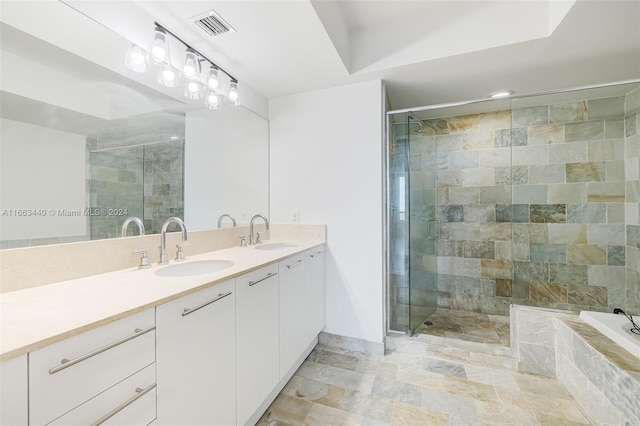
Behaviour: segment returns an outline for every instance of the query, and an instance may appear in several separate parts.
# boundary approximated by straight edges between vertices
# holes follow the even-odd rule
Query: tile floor
[[[258,425],[486,425],[578,425],[590,424],[573,400],[555,380],[542,377],[518,373],[508,343],[508,325],[505,318],[488,318],[464,312],[454,316],[455,311],[445,311],[433,317],[435,326],[427,329],[428,333],[415,336],[395,335],[388,338],[389,351],[383,356],[366,354],[318,345],[262,417]],[[443,325],[444,314],[448,314],[449,326]],[[469,325],[471,320],[477,325],[475,329]],[[485,330],[495,330],[495,336]],[[476,341],[479,336],[483,342]]]

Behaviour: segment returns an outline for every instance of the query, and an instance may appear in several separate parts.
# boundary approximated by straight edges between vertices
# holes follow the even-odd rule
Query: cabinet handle
[[[296,267],[301,265],[303,262],[303,260],[299,260],[293,264],[289,265],[287,265],[285,266],[289,269],[292,269]]]
[[[49,370],[49,374],[54,374],[60,371],[86,360],[94,356],[102,353],[106,351],[143,335],[156,329],[156,325],[154,325],[145,329],[136,329],[134,334],[128,336],[117,341],[95,350],[71,360],[67,359],[62,359],[61,364]]]
[[[215,298],[209,301],[203,303],[193,308],[185,308],[181,315],[183,316],[183,317],[192,313],[219,300],[224,298],[232,294],[232,292],[229,292],[225,293],[220,293],[217,298]]]
[[[115,408],[93,423],[92,422],[91,426],[96,426],[100,425],[109,419],[140,398],[155,388],[158,384],[154,383],[143,389],[141,388],[137,388],[134,390],[138,393],[128,400],[124,402]]]
[[[249,286],[252,286],[265,280],[273,276],[277,275],[277,273],[268,273],[266,277],[263,278],[256,281],[249,281]]]

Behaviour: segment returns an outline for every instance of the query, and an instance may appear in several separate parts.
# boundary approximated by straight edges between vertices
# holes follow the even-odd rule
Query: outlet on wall
[[[294,224],[298,224],[299,222],[299,211],[294,211],[292,214],[292,221]]]

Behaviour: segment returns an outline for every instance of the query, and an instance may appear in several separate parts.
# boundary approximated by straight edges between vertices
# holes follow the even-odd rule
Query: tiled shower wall
[[[99,209],[121,209],[127,212],[122,214],[90,216],[91,239],[111,238],[120,236],[120,228],[124,220],[131,215],[143,219],[147,234],[159,233],[163,222],[170,216],[184,217],[183,190],[184,144],[181,140],[162,143],[91,152],[90,157],[90,195],[91,207]],[[128,235],[137,235],[137,227],[131,224]]]
[[[510,303],[575,310],[593,309],[602,310],[623,306],[632,311],[638,310],[638,241],[640,237],[638,222],[638,137],[637,133],[639,94],[626,96],[521,108],[507,111],[461,116],[427,122],[422,133],[412,140],[412,164],[414,160],[414,142],[435,140],[436,153],[420,155],[425,163],[437,161],[437,216],[444,222],[438,248],[437,304],[441,307],[501,314],[507,314]],[[417,200],[416,180],[412,179],[412,203]]]
[[[625,303],[626,311],[640,316],[640,88],[626,95],[625,137],[626,151],[625,169],[626,183],[626,263],[627,283]]]

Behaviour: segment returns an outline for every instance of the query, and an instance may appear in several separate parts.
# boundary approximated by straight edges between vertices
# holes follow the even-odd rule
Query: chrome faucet
[[[187,231],[186,227],[184,223],[180,218],[176,217],[171,217],[164,221],[161,230],[161,246],[160,259],[159,264],[168,264],[168,256],[166,252],[166,237],[167,229],[170,223],[175,222],[180,226],[182,234],[182,243],[177,245],[178,251],[176,256],[176,260],[183,260],[184,256],[182,251],[182,247],[188,245],[188,240]]]
[[[145,235],[145,228],[143,223],[142,220],[137,217],[128,217],[123,223],[121,229],[121,236],[126,238],[127,234],[128,225],[133,222],[134,223],[138,226],[139,230],[139,235]]]
[[[217,223],[217,228],[221,228],[221,226],[223,218],[227,217],[227,218],[231,219],[233,227],[236,227],[236,221],[234,217],[229,214],[227,214],[225,213],[220,216]]]
[[[259,218],[264,220],[266,230],[269,230],[269,223],[267,218],[259,214],[255,214],[252,218],[250,222],[250,226],[249,245],[253,245],[254,243],[254,221]],[[255,244],[260,243],[260,235],[259,232],[255,241]]]

